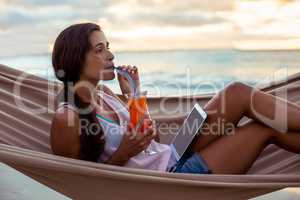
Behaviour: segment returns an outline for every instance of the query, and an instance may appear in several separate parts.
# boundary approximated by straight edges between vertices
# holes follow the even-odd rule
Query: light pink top
[[[130,115],[128,109],[118,100],[114,97],[105,93],[105,92],[100,91],[99,94],[108,105],[117,113],[119,120],[120,124],[113,121],[102,116],[101,117],[101,113],[97,113],[97,118],[104,132],[106,144],[105,145],[104,151],[99,158],[99,162],[102,162],[108,159],[118,148],[122,140],[122,138],[127,128],[127,125],[130,120]],[[147,152],[142,152],[135,156],[129,159],[129,161],[124,165],[127,167],[156,170],[163,171],[167,171],[170,167],[176,163],[176,162],[169,145],[158,143],[152,139],[151,143],[147,149]]]

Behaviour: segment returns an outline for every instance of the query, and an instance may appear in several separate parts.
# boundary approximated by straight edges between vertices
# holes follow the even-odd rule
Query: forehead
[[[107,40],[103,32],[104,31],[93,31],[90,36],[90,41],[92,46],[96,46],[97,44],[102,43],[105,45],[107,42]]]

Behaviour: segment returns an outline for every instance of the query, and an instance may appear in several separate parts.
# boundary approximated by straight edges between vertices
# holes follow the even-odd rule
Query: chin
[[[115,73],[107,73],[109,74],[105,74],[102,80],[111,80],[115,79]]]

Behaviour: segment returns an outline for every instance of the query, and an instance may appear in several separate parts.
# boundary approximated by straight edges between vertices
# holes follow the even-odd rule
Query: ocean
[[[300,51],[241,51],[228,49],[226,50],[186,50],[139,52],[115,52],[115,65],[127,64],[136,65],[139,69],[143,90],[147,90],[149,96],[173,96],[184,95],[207,94],[216,92],[232,81],[241,81],[254,86],[267,83],[274,80],[284,79],[289,75],[300,72]],[[42,54],[40,55],[33,55],[9,57],[0,57],[0,63],[18,69],[52,80],[55,79],[51,65],[51,54]],[[116,92],[120,92],[117,79],[104,82]]]

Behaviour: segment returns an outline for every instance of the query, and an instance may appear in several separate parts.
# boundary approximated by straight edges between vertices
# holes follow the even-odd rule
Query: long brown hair
[[[89,41],[90,36],[93,31],[100,31],[100,27],[96,24],[90,23],[83,23],[81,24],[76,24],[68,27],[60,33],[55,42],[52,54],[52,63],[56,77],[63,82],[64,86],[63,92],[58,95],[58,101],[62,101],[72,105],[76,108],[85,109],[90,108],[90,103],[83,102],[76,93],[72,93],[70,86],[74,86],[79,81],[80,75],[83,69],[86,55],[91,48],[90,39]],[[80,150],[80,159],[92,161],[97,161],[99,155],[103,152],[104,146],[103,132],[96,118],[95,109],[91,109],[83,114],[79,112],[80,123],[84,120],[87,126],[83,129],[81,126],[80,135],[80,141],[81,145]],[[92,127],[94,129],[87,128],[86,127]]]

